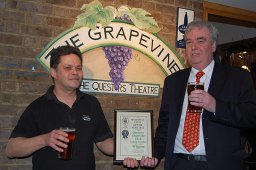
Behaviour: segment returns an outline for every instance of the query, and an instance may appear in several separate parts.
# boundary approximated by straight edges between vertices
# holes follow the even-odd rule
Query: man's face
[[[70,91],[74,90],[80,86],[82,79],[83,75],[82,68],[82,64],[78,56],[74,54],[70,54],[62,56],[61,55],[60,62],[58,65],[56,70],[52,68],[51,69],[51,76],[54,78],[55,88],[59,88],[66,91]]]
[[[213,53],[216,49],[216,43],[215,41],[212,45],[210,39],[210,33],[208,29],[203,27],[201,28],[194,27],[187,35],[186,44],[186,58],[188,61],[190,65],[199,70],[203,70],[204,68],[208,66],[208,64],[212,61],[213,57]]]

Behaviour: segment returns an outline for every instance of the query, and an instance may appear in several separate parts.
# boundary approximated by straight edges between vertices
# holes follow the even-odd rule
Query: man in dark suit
[[[218,31],[212,24],[204,21],[193,21],[188,26],[185,33],[186,49],[186,58],[191,67],[177,72],[167,77],[164,84],[162,100],[157,130],[156,131],[154,149],[154,158],[143,158],[140,162],[140,166],[149,167],[155,167],[164,156],[165,158],[164,170],[242,170],[242,162],[245,155],[240,142],[240,128],[251,127],[256,127],[256,94],[254,90],[253,83],[249,72],[243,69],[215,63],[213,59],[213,53],[216,51]],[[184,135],[183,130],[185,129],[188,101],[191,105],[198,106],[203,108],[199,115],[199,142],[191,149],[186,149],[183,139]],[[203,70],[204,74],[199,80],[204,83],[204,90],[194,90],[189,96],[186,90],[187,86],[187,82],[196,80],[196,73]]]

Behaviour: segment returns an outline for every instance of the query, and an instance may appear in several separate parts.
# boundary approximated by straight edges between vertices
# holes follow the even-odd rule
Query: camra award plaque
[[[142,156],[149,157],[153,157],[152,136],[152,116],[153,110],[115,110],[115,122],[114,120],[115,141],[114,145],[115,147],[114,160],[114,164],[119,164],[127,157],[135,158],[138,160],[140,160]]]

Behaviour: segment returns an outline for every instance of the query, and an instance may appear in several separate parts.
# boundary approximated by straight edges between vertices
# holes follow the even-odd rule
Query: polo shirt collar
[[[57,98],[55,94],[53,93],[54,85],[53,85],[51,86],[50,86],[46,93],[46,96],[47,100],[52,100],[56,102],[57,103],[61,103]],[[77,98],[76,101],[80,100],[80,99],[83,95],[83,93],[78,89],[76,89]]]

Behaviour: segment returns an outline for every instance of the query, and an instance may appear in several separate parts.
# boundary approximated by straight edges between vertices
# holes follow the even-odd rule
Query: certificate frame
[[[123,160],[127,157],[134,158],[140,160],[142,156],[151,157],[153,156],[153,119],[152,121],[153,115],[153,110],[136,110],[118,109],[114,109],[114,137],[115,135],[114,142],[114,164],[122,164]]]

